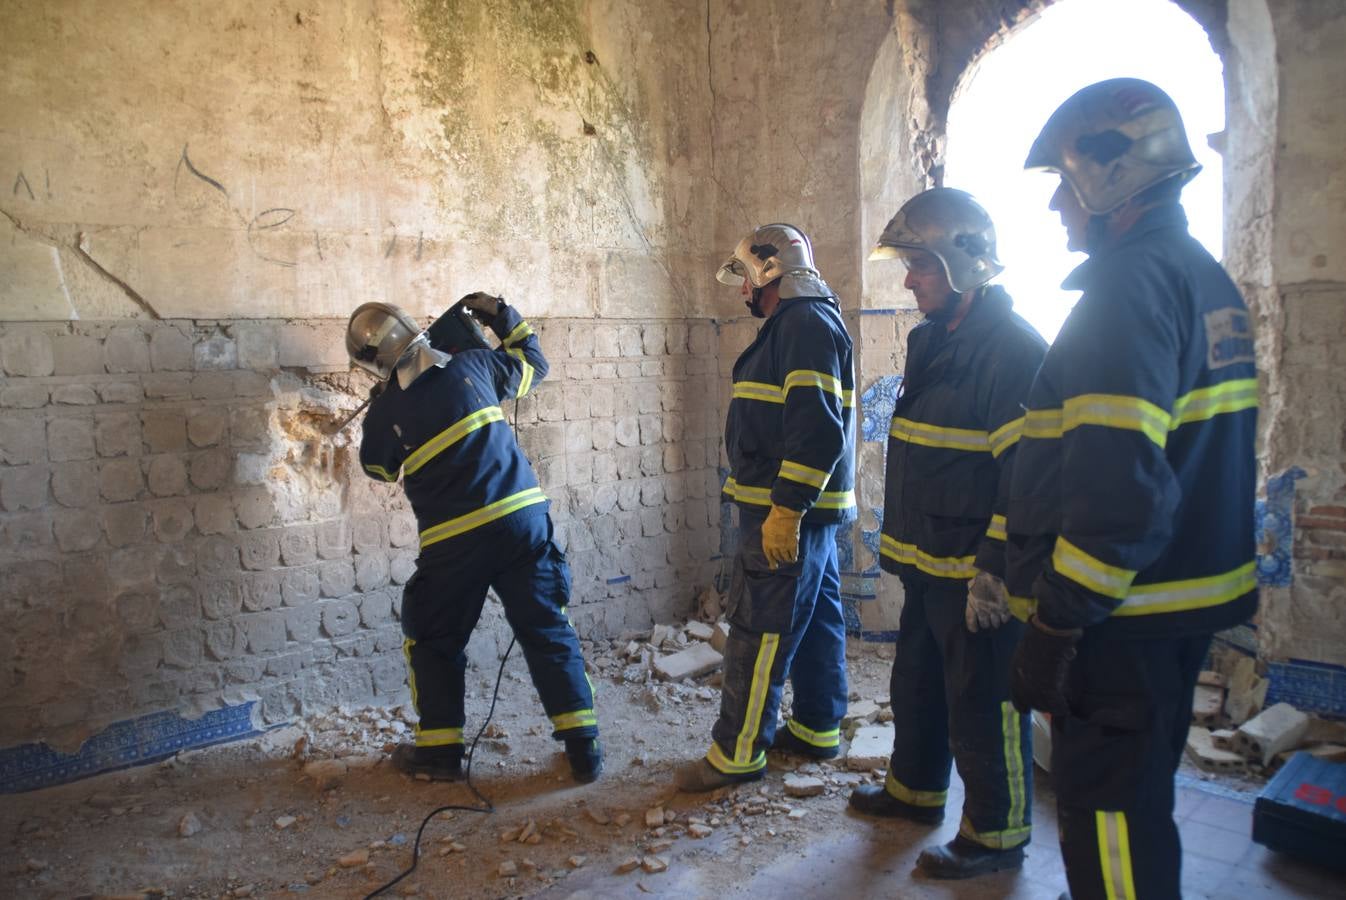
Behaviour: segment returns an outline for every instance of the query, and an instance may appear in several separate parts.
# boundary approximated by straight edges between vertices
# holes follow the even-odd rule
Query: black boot
[[[798,737],[785,726],[777,730],[771,748],[773,750],[816,759],[832,759],[839,755],[839,746],[825,747],[819,747],[808,743]]]
[[[601,746],[597,737],[590,738],[573,738],[565,740],[565,751],[573,776],[577,782],[586,784],[594,781],[601,775],[603,767],[603,755]]]
[[[762,779],[765,773],[765,768],[750,772],[731,774],[721,772],[709,763],[706,758],[680,764],[674,774],[674,783],[678,790],[690,793],[702,793],[733,785]]]
[[[455,781],[460,780],[463,776],[462,770],[463,746],[459,744],[429,747],[420,747],[410,744],[403,744],[396,747],[391,756],[392,765],[400,771],[413,776],[426,775],[432,780]]]
[[[849,799],[849,805],[855,810],[864,814],[892,818],[901,818],[922,824],[933,825],[941,823],[944,816],[943,807],[923,807],[907,803],[892,796],[883,785],[860,785],[852,792]]]
[[[990,848],[958,835],[948,844],[925,849],[918,857],[917,868],[925,874],[935,878],[950,879],[963,879],[1006,869],[1019,868],[1024,863],[1023,845],[1005,849]]]

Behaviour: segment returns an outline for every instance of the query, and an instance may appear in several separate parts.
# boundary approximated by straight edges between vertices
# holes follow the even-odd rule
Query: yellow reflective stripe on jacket
[[[548,500],[539,487],[533,487],[496,501],[470,513],[456,517],[423,530],[420,534],[420,546],[423,548],[439,541],[456,536],[496,520],[528,506]]]
[[[890,429],[890,436],[901,441],[930,447],[952,449],[973,452],[989,452],[991,448],[988,432],[939,426],[917,422],[904,418],[894,417]]]
[[[392,482],[397,480],[397,475],[390,472],[381,466],[370,464],[366,464],[364,468],[367,471],[382,478],[386,481]]]
[[[732,477],[727,478],[722,491],[735,501],[755,505],[768,506],[772,504],[770,487],[760,487],[741,485]],[[825,491],[820,494],[818,501],[814,504],[815,508],[836,510],[845,509],[855,506],[854,490],[846,491]]]
[[[517,348],[507,349],[508,354],[518,360],[522,366],[522,371],[519,386],[516,392],[516,398],[520,398],[526,395],[532,384],[534,377],[534,368],[527,360],[522,350]]]
[[[1129,831],[1125,812],[1096,810],[1096,827],[1100,859],[1101,874],[1107,900],[1135,900],[1136,895],[1129,842]]]
[[[757,382],[744,381],[742,382],[734,382],[732,386],[732,397],[738,399],[748,399],[781,404],[785,402],[784,392],[780,386]]]
[[[853,390],[845,390],[842,392],[843,408],[848,408],[853,409],[855,406],[855,398]]]
[[[793,461],[785,460],[780,464],[779,477],[798,482],[821,490],[826,484],[831,474]]]
[[[947,791],[924,791],[914,790],[904,785],[894,777],[890,771],[887,775],[885,782],[885,790],[893,797],[907,804],[922,807],[944,807],[947,797]]]
[[[478,410],[455,423],[419,447],[408,456],[403,464],[404,472],[408,475],[412,475],[437,455],[472,432],[493,422],[504,421],[503,411],[497,405]]]
[[[534,331],[527,321],[521,321],[507,336],[501,344],[508,349],[518,342],[534,334]]]
[[[1195,390],[1177,399],[1172,418],[1172,428],[1198,421],[1208,420],[1219,414],[1235,412],[1258,407],[1258,385],[1256,379],[1237,379],[1220,384]]]
[[[433,747],[464,743],[463,739],[462,728],[448,728],[423,730],[417,722],[414,731],[414,737],[415,745],[419,747]]]
[[[1137,572],[1109,565],[1088,554],[1063,537],[1058,536],[1052,558],[1052,565],[1058,573],[1099,594],[1120,600],[1126,597]]]
[[[1023,433],[1024,417],[1019,416],[989,434],[988,440],[993,457],[999,457],[1017,442]]]
[[[549,717],[556,731],[560,731],[598,725],[594,710],[590,708],[560,714]]]
[[[881,538],[880,551],[882,555],[902,564],[913,565],[921,571],[940,577],[953,578],[972,578],[976,575],[975,556],[955,557],[934,557],[914,545],[900,542],[885,533]]]
[[[1218,605],[1241,597],[1256,588],[1255,560],[1231,571],[1213,576],[1174,581],[1132,585],[1122,605],[1112,614],[1118,616],[1131,616],[1186,611]]]
[[[833,394],[844,400],[844,394],[841,381],[833,375],[813,370],[794,370],[787,374],[783,387],[783,393],[787,395],[792,388],[803,387],[816,387],[823,391]]]
[[[993,514],[986,533],[986,537],[1002,541],[1007,540],[1007,520],[1005,515]]]
[[[1090,425],[1138,431],[1144,434],[1161,448],[1165,447],[1171,419],[1170,415],[1157,405],[1137,397],[1107,394],[1085,394],[1067,399],[1061,408],[1039,409],[1029,410],[1025,417],[1023,435],[1032,438],[1059,438],[1074,428]]]
[[[814,731],[797,722],[793,717],[787,720],[787,728],[791,734],[810,745],[823,748],[839,747],[839,738],[840,732],[839,728],[823,731]]]

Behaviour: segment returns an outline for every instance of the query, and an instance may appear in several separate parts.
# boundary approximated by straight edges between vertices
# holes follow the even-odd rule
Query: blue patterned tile
[[[162,712],[116,723],[89,739],[73,754],[62,754],[41,742],[0,749],[0,793],[16,793],[73,781],[105,772],[156,761],[184,750],[205,747],[259,734],[251,722],[254,701],[242,705],[220,709],[190,720],[171,712]]]
[[[1286,701],[1301,711],[1334,717],[1346,717],[1346,667],[1301,660],[1290,660],[1285,662],[1271,662],[1268,667],[1269,684],[1267,698],[1267,705]]]
[[[881,377],[861,394],[861,439],[867,442],[886,441],[899,387],[902,380],[902,375],[890,375]]]
[[[1271,587],[1286,587],[1292,583],[1293,516],[1296,481],[1306,475],[1300,467],[1293,467],[1268,479],[1265,500],[1257,500],[1255,506],[1255,531],[1257,550],[1256,571],[1259,584]]]

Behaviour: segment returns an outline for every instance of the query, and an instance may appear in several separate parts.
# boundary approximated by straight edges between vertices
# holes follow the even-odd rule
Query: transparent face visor
[[[741,261],[732,256],[728,261],[723,264],[716,273],[716,278],[720,283],[731,286],[741,286],[747,276],[746,268]]]
[[[943,266],[938,257],[927,251],[910,248],[879,245],[870,253],[869,260],[887,260],[896,259],[902,262],[906,270],[920,276],[943,273]]]

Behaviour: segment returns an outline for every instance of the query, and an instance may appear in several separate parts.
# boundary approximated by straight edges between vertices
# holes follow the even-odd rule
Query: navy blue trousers
[[[766,766],[765,752],[774,738],[783,687],[787,675],[793,684],[794,706],[786,726],[803,740],[821,748],[838,746],[840,723],[846,709],[845,625],[842,613],[835,525],[802,524],[798,562],[770,570],[760,546],[762,518],[740,512],[740,537],[727,605],[730,630],[725,650],[720,714],[712,730],[713,743],[706,758],[716,769],[732,775],[758,771]]]
[[[463,743],[466,645],[481,614],[488,589],[494,588],[526,661],[543,706],[553,725],[553,737],[559,739],[597,736],[598,731],[591,689],[575,632],[566,615],[571,575],[563,555],[554,543],[550,516],[533,512],[509,518],[434,546],[435,551],[418,559],[416,571],[403,590],[402,622],[412,698],[420,720],[415,732],[417,746],[440,746]]]

